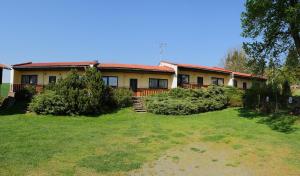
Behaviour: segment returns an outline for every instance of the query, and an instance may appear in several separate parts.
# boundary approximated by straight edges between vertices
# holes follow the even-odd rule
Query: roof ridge
[[[134,65],[138,66],[142,66],[157,67],[166,67],[168,66],[154,65],[138,64],[133,64],[127,63],[129,64],[125,63],[110,63],[106,62],[108,63],[99,63],[99,65],[108,64],[123,65],[131,65],[135,66]]]
[[[32,64],[31,60],[30,62],[26,62],[12,65],[13,66],[19,66],[28,64]]]
[[[159,61],[162,62],[164,62],[170,64],[177,65],[179,64],[171,61],[163,60]]]

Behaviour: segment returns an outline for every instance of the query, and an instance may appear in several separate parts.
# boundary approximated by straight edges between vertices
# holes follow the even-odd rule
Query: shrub
[[[4,97],[0,96],[0,107],[1,107],[4,100]]]
[[[270,127],[274,130],[282,132],[289,132],[293,130],[292,126],[294,123],[296,119],[293,117],[283,117],[285,118],[280,118],[276,120],[273,121],[270,125]]]
[[[120,88],[116,89],[113,89],[113,98],[117,106],[121,108],[126,107],[128,107],[132,105],[132,100],[133,92],[131,90],[124,88]]]
[[[189,89],[185,89],[179,88],[173,89],[168,92],[150,96],[145,98],[145,102],[146,109],[150,112],[157,114],[174,115],[185,115],[192,114],[209,111],[221,109],[225,107],[227,103],[227,98],[224,92],[224,88],[216,86],[211,86],[206,89],[194,89],[196,90]]]
[[[23,88],[23,89],[18,92],[17,91],[15,96],[17,100],[31,100],[34,95],[36,94],[36,90],[35,86],[31,85],[27,85],[27,86]]]
[[[244,90],[243,90],[230,86],[226,87],[225,88],[225,94],[228,98],[228,106],[233,107],[239,107],[243,106],[243,102]]]
[[[296,120],[296,117],[290,116],[285,116],[282,114],[277,114],[270,116],[261,120],[260,122],[267,124],[271,129],[281,132],[291,132],[293,129],[293,125]]]
[[[65,110],[65,104],[64,100],[61,96],[57,95],[55,91],[47,90],[41,94],[34,96],[30,104],[29,105],[29,110],[35,112],[39,114],[51,114],[55,115],[64,114]]]
[[[46,87],[45,91],[38,95],[34,98],[30,105],[30,110],[40,114],[54,114],[77,115],[94,115],[110,111],[115,108],[120,107],[126,107],[132,104],[131,97],[132,99],[132,92],[126,89],[113,89],[108,87],[104,85],[100,72],[95,69],[97,68],[88,68],[83,75],[79,75],[79,74],[76,70],[72,70],[64,79],[60,79],[55,85],[51,84]]]
[[[31,106],[32,106],[31,110],[38,113],[53,114],[57,113],[61,114],[72,115],[87,114],[85,115],[94,114],[98,114],[103,112],[107,110],[107,106],[105,101],[108,99],[105,94],[107,89],[104,84],[100,73],[94,68],[87,69],[83,75],[79,75],[79,73],[75,70],[71,70],[69,74],[64,79],[60,79],[55,85],[48,86],[45,92],[37,95]],[[54,101],[62,100],[58,102],[61,108],[56,111],[57,107]],[[42,108],[46,108],[48,110],[43,111]],[[63,104],[59,103],[63,102]],[[50,92],[47,91],[50,90]]]

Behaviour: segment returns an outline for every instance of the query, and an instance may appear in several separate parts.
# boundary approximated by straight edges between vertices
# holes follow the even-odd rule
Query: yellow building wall
[[[161,74],[155,73],[157,74],[141,73],[121,72],[107,72],[103,71],[102,73],[101,71],[102,76],[117,76],[118,78],[118,87],[122,87],[129,88],[130,86],[130,79],[137,79],[138,81],[138,88],[149,88],[149,78],[166,79],[168,80],[168,87],[170,90],[172,83],[172,75],[170,74]],[[49,82],[49,76],[56,76],[56,79],[62,78],[66,77],[66,74],[70,71],[36,71],[32,70],[28,71],[20,71],[14,70],[14,84],[21,84],[21,79],[22,75],[37,75],[38,77],[38,85],[47,85]],[[78,71],[82,73],[84,72],[82,71]]]
[[[129,88],[130,86],[130,79],[137,79],[138,81],[138,88],[149,88],[149,78],[166,79],[168,80],[168,87],[170,90],[172,83],[172,75],[170,74],[161,74],[155,73],[157,74],[144,73],[140,73],[122,72],[105,72],[103,71],[101,72],[102,76],[117,76],[118,78],[118,87],[122,87]]]
[[[247,84],[247,88],[250,88],[252,85],[252,80],[240,78],[234,78],[237,82],[238,86],[236,87],[241,88],[243,88],[243,82],[246,82]]]
[[[65,70],[57,71],[52,70],[50,71],[29,70],[21,70],[23,71],[14,70],[14,84],[21,84],[21,79],[22,75],[37,75],[38,77],[38,85],[47,85],[49,82],[49,76],[56,76],[56,80],[58,80],[60,78],[64,78],[67,74],[69,71]],[[83,71],[78,71],[79,73],[83,73]]]
[[[122,87],[129,88],[130,86],[130,79],[138,79],[138,88],[149,88],[149,78],[166,79],[168,80],[168,88],[171,89],[173,79],[172,74],[163,74],[155,73],[157,74],[145,73],[120,72],[111,72],[101,71],[102,76],[118,76],[118,87]],[[65,70],[57,71],[34,71],[36,70],[20,71],[14,70],[14,84],[21,84],[21,79],[22,75],[38,75],[38,85],[47,85],[49,82],[49,76],[56,76],[57,81],[60,78],[64,78],[69,71]],[[190,83],[197,83],[197,77],[203,77],[203,81],[204,85],[211,85],[211,77],[224,78],[224,85],[228,85],[230,78],[230,74],[227,75],[215,73],[209,73],[198,71],[181,71],[179,70],[178,74],[186,74],[190,76]],[[243,82],[247,82],[247,88],[250,88],[252,84],[252,81],[248,79],[236,78],[235,79],[238,83],[238,88],[243,88]],[[79,73],[83,73],[83,71],[79,71]]]
[[[226,75],[224,74],[212,73],[197,71],[193,71],[179,70],[178,74],[184,74],[189,75],[189,80],[191,84],[197,84],[197,77],[203,77],[203,84],[206,85],[211,85],[211,79],[212,77],[223,78],[224,80],[224,85],[228,85],[230,78],[230,74]]]

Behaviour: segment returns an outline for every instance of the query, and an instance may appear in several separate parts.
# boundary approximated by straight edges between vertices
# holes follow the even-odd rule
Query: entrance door
[[[197,77],[197,82],[198,86],[202,87],[203,85],[203,77]]]
[[[130,89],[135,92],[137,91],[138,83],[137,79],[130,79]]]

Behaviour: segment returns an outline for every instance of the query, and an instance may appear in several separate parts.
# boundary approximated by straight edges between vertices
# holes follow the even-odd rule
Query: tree
[[[285,62],[283,66],[283,72],[285,79],[289,81],[292,84],[299,84],[300,82],[300,61],[297,53],[295,49],[291,49],[288,54],[288,55],[285,60]]]
[[[241,49],[234,48],[234,49],[228,51],[228,52],[225,57],[221,60],[221,64],[223,68],[233,71],[238,72],[249,73],[250,71],[249,67],[248,66],[248,60],[246,55],[244,51]]]
[[[290,49],[295,48],[300,57],[300,0],[246,0],[245,7],[246,11],[242,13],[241,22],[242,20],[242,30],[243,28],[242,36],[246,38],[250,38],[253,40],[242,44],[245,51],[253,60],[252,62],[260,64],[260,69],[264,69],[264,64],[272,58],[275,61],[283,55],[281,54],[286,54]]]
[[[83,76],[86,87],[86,97],[88,97],[88,98],[86,102],[84,111],[86,112],[93,113],[100,113],[103,108],[104,100],[104,94],[106,87],[102,79],[101,73],[95,68],[90,68],[86,70],[84,76]]]
[[[69,74],[63,79],[61,79],[53,86],[48,87],[52,88],[59,97],[62,97],[66,111],[65,114],[98,114],[103,112],[108,108],[104,107],[110,105],[106,100],[106,96],[108,89],[105,85],[101,77],[101,73],[95,68],[87,68],[84,73],[85,74],[80,75],[77,70],[71,70]]]

